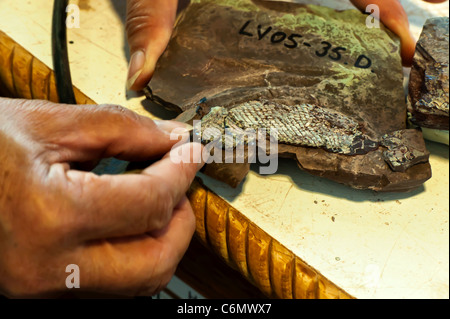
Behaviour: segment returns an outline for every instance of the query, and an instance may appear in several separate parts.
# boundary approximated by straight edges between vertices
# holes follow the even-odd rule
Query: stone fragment
[[[417,44],[410,77],[408,104],[408,109],[412,116],[411,121],[418,126],[428,128],[443,130],[449,130],[449,17],[435,17],[427,20]]]
[[[404,172],[409,168],[419,163],[428,163],[430,153],[427,150],[423,138],[419,135],[415,129],[410,129],[408,130],[403,130],[384,135],[380,144],[384,146],[388,149],[383,154],[385,160],[394,171],[399,172]]]

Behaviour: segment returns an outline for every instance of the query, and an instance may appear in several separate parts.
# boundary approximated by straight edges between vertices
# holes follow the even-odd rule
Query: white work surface
[[[434,177],[417,190],[406,194],[380,194],[370,191],[359,191],[319,178],[311,176],[299,170],[293,161],[281,160],[277,175],[262,177],[252,170],[240,188],[233,189],[221,183],[202,176],[207,186],[225,199],[250,220],[335,284],[356,298],[449,298],[449,150],[447,146],[429,142],[428,147],[432,154],[430,159]],[[113,103],[122,105],[147,116],[167,118],[174,115],[150,104],[141,96],[125,92],[128,58],[124,30],[125,0],[80,0],[71,2],[81,7],[81,29],[70,29],[67,37],[74,43],[69,45],[73,82],[83,92],[98,103]],[[0,0],[0,28],[39,59],[51,67],[50,35],[53,0]],[[428,17],[448,15],[448,1],[437,6],[417,0],[402,1],[409,15],[414,35],[419,36],[423,24]],[[327,1],[313,1],[337,8],[351,8],[349,2],[341,0]]]

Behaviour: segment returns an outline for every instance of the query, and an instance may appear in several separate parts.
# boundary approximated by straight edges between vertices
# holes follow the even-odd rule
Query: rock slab
[[[387,28],[367,28],[366,23],[367,16],[355,10],[339,11],[324,7],[281,2],[232,0],[194,0],[179,19],[167,49],[159,61],[152,80],[146,89],[146,95],[155,102],[180,113],[182,121],[203,120],[203,124],[225,129],[228,122],[236,131],[254,128],[255,121],[278,124],[288,118],[281,126],[287,127],[285,139],[278,144],[278,155],[294,158],[302,170],[355,188],[381,191],[407,191],[418,187],[432,176],[426,149],[420,148],[420,157],[417,149],[408,144],[420,145],[424,138],[419,130],[411,130],[403,134],[407,127],[407,111],[402,82],[403,78],[399,40]],[[249,163],[231,164],[208,164],[204,172],[235,187],[243,180],[250,167]],[[407,144],[389,148],[382,143],[386,135],[395,133],[399,142]],[[413,150],[420,160],[413,160],[412,156],[401,158],[399,151]],[[316,129],[306,128],[310,118]],[[298,132],[299,136],[294,136],[291,132]]]

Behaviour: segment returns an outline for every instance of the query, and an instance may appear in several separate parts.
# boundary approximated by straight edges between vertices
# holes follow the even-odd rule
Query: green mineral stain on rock
[[[235,9],[243,11],[259,11],[259,8],[249,0],[223,0],[219,1],[215,0],[192,0],[191,3],[205,4],[209,3],[214,4],[220,4],[220,5],[233,7]]]

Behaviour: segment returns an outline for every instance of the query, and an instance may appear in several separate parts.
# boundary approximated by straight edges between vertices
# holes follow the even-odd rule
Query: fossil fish
[[[209,143],[220,135],[224,145],[250,144],[256,142],[257,134],[262,131],[272,135],[275,128],[278,142],[283,144],[323,148],[332,152],[348,155],[364,154],[378,148],[379,143],[363,133],[364,128],[362,124],[338,112],[310,104],[304,104],[291,106],[265,101],[250,101],[231,108],[213,107],[208,114],[202,118],[201,124],[202,140]]]

